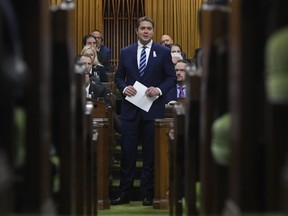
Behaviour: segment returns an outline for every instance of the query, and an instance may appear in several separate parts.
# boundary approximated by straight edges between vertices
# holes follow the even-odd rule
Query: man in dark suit
[[[130,202],[128,194],[133,185],[137,152],[137,146],[141,141],[143,156],[143,165],[141,179],[141,188],[143,195],[143,205],[152,205],[154,189],[154,122],[155,118],[164,118],[165,106],[165,94],[176,85],[176,79],[174,66],[172,62],[170,51],[167,47],[155,43],[152,39],[154,32],[154,21],[148,17],[142,17],[138,19],[136,27],[136,33],[138,37],[138,43],[133,44],[122,49],[119,63],[115,77],[115,83],[124,96],[131,97],[137,95],[137,90],[133,86],[136,81],[140,82],[147,87],[145,94],[148,97],[158,97],[153,103],[151,107],[147,112],[129,102],[128,100],[123,99],[121,110],[122,130],[122,144],[121,148],[122,152],[121,166],[120,189],[121,195],[117,198],[110,201],[112,205],[122,204]]]
[[[104,66],[107,68],[107,72],[114,72],[113,69],[111,62],[111,57],[112,59],[111,53],[111,49],[107,47],[107,46],[103,44],[104,40],[103,36],[100,30],[97,29],[93,31],[92,30],[91,35],[93,35],[96,39],[96,43],[97,51],[98,51],[105,57],[106,61]]]
[[[111,59],[111,51],[108,47],[103,44],[103,37],[101,31],[96,29],[97,30],[92,31],[91,34],[92,35],[96,38],[96,45],[98,49],[98,51],[104,54],[106,58],[110,63]]]

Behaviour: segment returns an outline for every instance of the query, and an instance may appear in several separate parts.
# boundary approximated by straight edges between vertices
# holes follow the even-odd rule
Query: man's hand
[[[128,86],[125,88],[123,93],[127,96],[132,96],[136,95],[137,91],[134,87],[130,85],[131,86]]]
[[[146,88],[148,89],[146,90],[145,94],[149,97],[159,96],[160,94],[159,90],[155,87],[151,86],[153,87]]]

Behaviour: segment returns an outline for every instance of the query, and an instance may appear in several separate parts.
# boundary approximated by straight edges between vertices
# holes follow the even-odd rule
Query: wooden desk
[[[164,119],[155,119],[155,163],[154,190],[154,194],[153,209],[168,209],[169,205],[169,131],[173,124],[173,118],[166,118]]]
[[[110,209],[109,190],[109,160],[110,162],[109,155],[109,145],[107,137],[109,137],[109,123],[108,118],[93,118],[93,128],[97,130],[98,132],[98,137],[96,150],[97,154],[97,177],[96,175],[97,181],[97,193],[98,205],[98,209]]]

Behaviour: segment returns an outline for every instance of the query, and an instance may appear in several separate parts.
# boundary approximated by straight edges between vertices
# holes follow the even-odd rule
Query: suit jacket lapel
[[[137,51],[138,45],[139,44],[135,43],[131,50],[132,54],[131,52],[132,63],[133,61],[133,66],[134,70],[132,71],[137,71],[138,76],[139,74],[139,72],[137,58]]]
[[[154,64],[154,60],[157,59],[153,56],[154,54],[155,52],[156,54],[154,43],[153,41],[151,48],[149,55],[149,56],[146,68],[145,67],[145,72],[148,71],[151,66],[152,65]]]

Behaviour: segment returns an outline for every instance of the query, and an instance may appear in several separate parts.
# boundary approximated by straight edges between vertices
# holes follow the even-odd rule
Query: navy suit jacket
[[[106,58],[106,60],[110,62],[111,60],[111,51],[107,46],[103,45],[101,46],[99,51],[104,54],[105,58]]]
[[[123,92],[124,88],[130,85],[134,85],[135,81],[138,81],[147,87],[152,87],[150,86],[158,87],[162,91],[162,95],[157,99],[153,103],[149,111],[149,112],[144,111],[137,107],[131,103],[124,99],[123,98],[122,104],[121,117],[124,119],[130,120],[135,118],[137,112],[140,111],[143,119],[150,120],[157,118],[164,118],[165,110],[165,96],[171,88],[175,87],[176,83],[176,75],[174,65],[173,66],[170,50],[166,47],[159,44],[153,42],[151,48],[149,57],[147,65],[144,72],[143,76],[140,77],[139,72],[137,61],[137,52],[138,44],[136,43],[122,49],[121,52],[119,64],[115,76],[115,85],[119,88],[120,92]]]
[[[177,89],[175,85],[171,90],[170,88],[170,91],[166,94],[166,98],[165,102],[166,104],[170,102],[171,101],[177,101]]]

